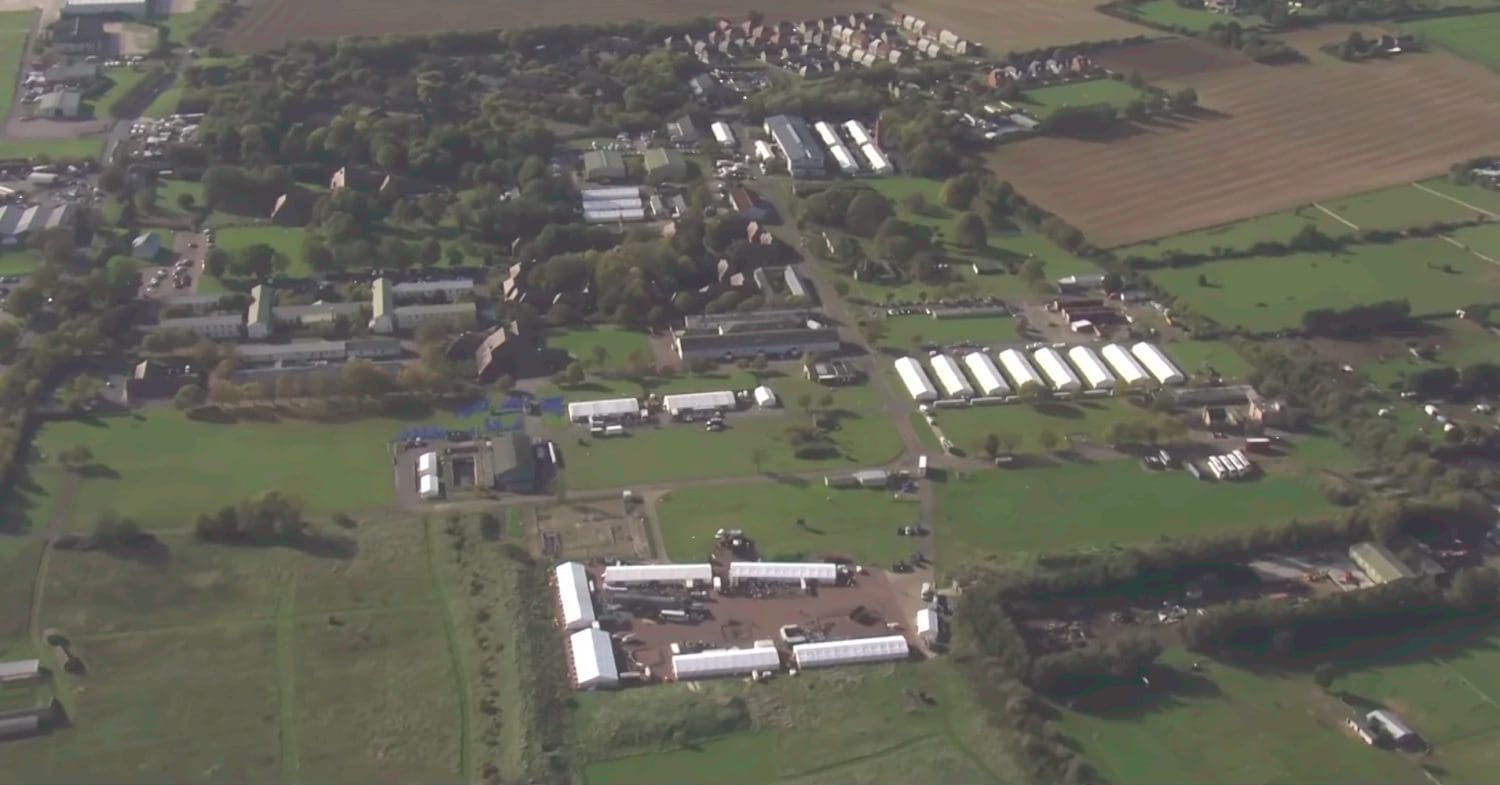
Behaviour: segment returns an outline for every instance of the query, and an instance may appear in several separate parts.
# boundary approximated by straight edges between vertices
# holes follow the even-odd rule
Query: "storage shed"
[[[903,357],[896,360],[894,364],[899,377],[913,399],[920,403],[930,402],[937,398],[936,389],[925,371],[916,359],[909,357]]]
[[[674,655],[672,659],[674,678],[679,681],[683,681],[764,671],[775,671],[781,669],[780,653],[773,646],[737,649],[717,649],[688,654]]]
[[[1091,347],[1079,345],[1071,348],[1066,355],[1081,375],[1083,380],[1090,389],[1109,389],[1115,386],[1115,378]]]
[[[417,470],[419,474],[436,474],[438,470],[438,457],[435,451],[431,451],[420,454],[417,463]]]
[[[808,643],[793,647],[793,656],[798,668],[825,667],[906,659],[910,653],[909,646],[905,637],[899,634],[879,637]]]
[[[1030,385],[1039,386],[1043,384],[1042,379],[1025,355],[1015,349],[1006,349],[998,355],[1001,365],[1009,376],[1015,389],[1019,391]]]
[[[733,392],[727,391],[708,392],[667,395],[662,399],[663,407],[671,416],[676,417],[684,413],[697,412],[708,412],[720,410],[731,410],[736,408],[736,398]]]
[[[1060,392],[1076,392],[1082,388],[1082,383],[1061,355],[1055,350],[1049,347],[1044,347],[1034,352],[1033,356],[1037,365],[1045,375],[1053,389]]]
[[[825,562],[732,562],[729,567],[729,575],[731,586],[747,579],[771,582],[799,582],[803,580],[831,584],[837,581],[837,564]]]
[[[1009,395],[1011,389],[992,360],[982,352],[976,351],[964,356],[963,361],[978,386],[979,392],[985,397]]]
[[[42,675],[40,660],[35,659],[22,660],[5,662],[0,662],[0,684],[18,684],[40,679]]]
[[[573,402],[568,403],[568,414],[569,420],[575,423],[587,422],[591,417],[610,418],[632,417],[638,415],[640,410],[638,401],[633,398],[620,398]]]
[[[773,390],[767,386],[762,385],[755,388],[754,395],[757,405],[763,408],[775,408],[779,402],[777,397]]]
[[[418,488],[420,497],[425,500],[435,499],[441,496],[441,487],[438,479],[435,474],[421,474],[418,479]]]
[[[931,646],[938,641],[939,633],[939,618],[937,612],[930,608],[924,608],[916,612],[915,621],[915,627],[918,635],[926,645]]]
[[[1101,351],[1101,356],[1114,372],[1122,383],[1128,386],[1138,385],[1147,381],[1150,377],[1129,351],[1120,345],[1111,344],[1105,346]]]
[[[940,353],[930,357],[929,361],[936,377],[946,395],[952,398],[971,398],[974,394],[974,390],[967,380],[957,361],[945,354]]]
[[[605,568],[604,580],[607,585],[621,585],[645,583],[676,583],[685,584],[694,582],[706,584],[712,582],[712,564],[664,564],[612,565]]]
[[[617,686],[619,678],[612,642],[608,634],[598,628],[584,628],[573,633],[568,640],[575,682],[578,689],[593,689]]]
[[[1383,709],[1378,709],[1370,712],[1366,715],[1366,719],[1371,725],[1380,729],[1398,746],[1407,746],[1420,740],[1419,735],[1392,713]]]
[[[571,632],[591,626],[597,618],[589,589],[588,576],[583,565],[576,562],[567,562],[556,566],[555,572],[564,628]]]
[[[1160,383],[1164,385],[1176,385],[1183,384],[1186,380],[1185,376],[1160,349],[1147,342],[1140,342],[1131,347],[1131,352],[1146,370]]]

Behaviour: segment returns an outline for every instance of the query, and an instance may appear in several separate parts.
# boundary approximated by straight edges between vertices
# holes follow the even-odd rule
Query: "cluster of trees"
[[[1180,443],[1187,435],[1188,428],[1180,418],[1164,415],[1154,417],[1113,422],[1105,430],[1103,435],[1106,442],[1115,446],[1134,446],[1153,447]]]
[[[1157,257],[1147,257],[1131,254],[1119,260],[1127,267],[1133,269],[1177,268],[1195,266],[1208,261],[1260,257],[1277,257],[1297,253],[1338,252],[1363,244],[1385,244],[1408,238],[1432,237],[1460,228],[1476,225],[1482,221],[1474,220],[1429,223],[1398,230],[1376,229],[1364,229],[1352,235],[1330,236],[1310,224],[1305,226],[1286,240],[1260,240],[1246,247],[1213,246],[1206,252],[1169,251]]]
[[[870,69],[852,69],[835,73],[826,78],[815,80],[790,80],[774,84],[769,88],[749,97],[743,106],[747,118],[755,122],[771,115],[784,113],[815,117],[869,117],[877,114],[890,102],[885,86],[894,76],[894,70],[889,64],[881,63]]]
[[[941,192],[943,204],[952,209],[973,212],[984,220],[988,227],[1014,226],[1018,221],[1039,230],[1053,242],[1068,251],[1085,255],[1097,253],[1088,244],[1084,234],[1064,220],[1032,203],[1016,191],[1010,183],[1000,180],[984,169],[953,176],[944,182]]]
[[[887,109],[881,116],[882,143],[889,149],[895,151],[903,168],[907,173],[923,177],[944,177],[977,168],[975,159],[969,153],[966,129],[955,116],[943,113],[948,105],[937,102],[926,101],[900,104]]]
[[[115,554],[131,553],[157,543],[156,538],[144,529],[136,520],[118,515],[112,512],[106,512],[97,519],[89,535],[64,534],[54,541],[54,546],[63,550],[95,550]]]
[[[1480,361],[1458,369],[1446,366],[1421,370],[1409,375],[1405,381],[1405,388],[1425,398],[1437,397],[1458,400],[1465,400],[1477,397],[1500,395],[1500,364]]]
[[[1344,309],[1322,308],[1312,309],[1304,313],[1302,320],[1303,330],[1307,335],[1342,338],[1354,338],[1385,332],[1408,323],[1411,316],[1410,303],[1403,299],[1353,305]]]
[[[199,515],[194,526],[195,536],[204,541],[225,544],[254,545],[292,545],[301,543],[307,535],[308,525],[304,518],[300,500],[274,492],[268,492],[260,497],[222,508],[216,512]]]
[[[1202,36],[1223,47],[1238,51],[1257,62],[1268,64],[1276,64],[1298,62],[1304,59],[1301,53],[1280,39],[1257,32],[1247,31],[1236,20],[1225,23],[1214,23]],[[1284,14],[1285,3],[1275,3],[1283,8]]]

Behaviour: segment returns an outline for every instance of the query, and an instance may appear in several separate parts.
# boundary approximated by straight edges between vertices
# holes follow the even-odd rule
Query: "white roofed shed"
[[[1122,382],[1128,385],[1137,385],[1150,379],[1151,377],[1129,351],[1122,346],[1114,344],[1104,346],[1100,353],[1102,357]]]
[[[915,358],[903,357],[896,360],[894,364],[899,377],[913,399],[920,403],[934,401],[937,397],[937,392],[926,372]]]
[[[440,483],[436,474],[421,474],[418,479],[419,497],[425,500],[438,498],[441,494],[441,490]]]
[[[737,649],[717,649],[688,654],[674,655],[672,659],[674,677],[680,681],[750,673],[760,671],[775,671],[781,668],[780,654],[774,646]]]
[[[963,359],[965,365],[978,386],[979,391],[984,397],[1008,395],[1012,390],[992,360],[982,352],[975,351],[966,355]]]
[[[915,625],[918,636],[929,646],[937,642],[939,635],[939,620],[937,612],[931,608],[924,608],[916,612]]]
[[[622,398],[620,399],[604,399],[588,401],[570,402],[568,406],[568,414],[570,421],[577,422],[586,421],[592,417],[617,417],[638,415],[640,410],[638,401],[633,398]]]
[[[939,383],[948,397],[957,398],[966,398],[973,397],[974,390],[965,377],[962,369],[954,359],[945,354],[936,354],[930,358],[930,363]]]
[[[715,391],[713,392],[689,393],[664,396],[662,400],[663,406],[670,415],[677,416],[682,413],[713,411],[721,409],[730,410],[735,408],[737,403],[734,393],[730,391]]]
[[[1115,383],[1115,377],[1105,366],[1096,353],[1090,347],[1079,345],[1069,349],[1067,357],[1078,370],[1087,386],[1091,389],[1111,389]]]
[[[754,388],[754,395],[757,405],[763,408],[775,408],[778,404],[778,399],[775,393],[769,386],[762,385]]]
[[[705,564],[661,564],[615,565],[607,566],[604,575],[605,584],[620,585],[640,583],[683,583],[694,582],[709,583],[712,579],[712,565]]]
[[[556,566],[555,571],[564,627],[570,632],[591,626],[596,616],[589,588],[588,576],[583,565],[576,562],[567,562]]]
[[[1037,365],[1045,375],[1052,388],[1060,392],[1074,392],[1081,389],[1082,383],[1060,354],[1055,350],[1049,347],[1044,347],[1034,352],[1033,356]]]
[[[909,643],[901,634],[869,638],[829,641],[801,644],[793,647],[793,656],[798,668],[825,667],[906,659],[910,654]]]
[[[1025,355],[1016,349],[1006,349],[998,354],[1001,365],[1010,377],[1015,389],[1020,390],[1030,385],[1041,386],[1043,383],[1042,379]]]
[[[1146,342],[1140,342],[1131,347],[1131,351],[1149,373],[1160,383],[1164,385],[1178,385],[1186,382],[1186,377],[1158,347]]]
[[[747,579],[772,582],[797,582],[805,580],[831,584],[837,581],[837,564],[822,562],[731,562],[729,569],[729,574],[731,585]]]
[[[620,682],[611,639],[608,634],[599,629],[585,628],[572,633],[569,639],[569,646],[576,686],[580,689],[590,689],[615,686]]]

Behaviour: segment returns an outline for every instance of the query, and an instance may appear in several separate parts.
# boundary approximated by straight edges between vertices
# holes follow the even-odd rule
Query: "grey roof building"
[[[795,268],[789,266],[784,269],[784,276],[789,296],[801,298],[806,302],[811,303],[815,302],[816,298],[812,289],[800,275],[796,272]]]
[[[826,171],[826,161],[824,152],[807,124],[801,117],[793,115],[777,115],[766,118],[763,128],[772,138],[781,155],[787,160],[789,172],[795,177],[822,177]]]
[[[660,148],[647,149],[644,155],[644,166],[648,177],[655,181],[675,181],[687,179],[688,169],[686,160],[683,155],[675,150]]]
[[[490,457],[495,487],[505,490],[520,493],[528,493],[535,490],[537,478],[537,465],[535,449],[529,436],[521,432],[514,432],[492,440]]]
[[[38,104],[36,112],[38,116],[53,119],[70,119],[78,117],[81,107],[81,96],[79,92],[74,90],[63,90],[48,93],[42,96]]]
[[[592,150],[585,153],[583,158],[584,172],[585,179],[592,182],[618,181],[626,179],[627,171],[623,156],[618,151],[610,150]]]
[[[689,115],[667,123],[666,128],[669,139],[675,144],[686,146],[696,144],[703,139],[703,134]]]
[[[674,337],[674,346],[683,360],[709,360],[750,358],[758,355],[795,357],[807,352],[833,352],[839,350],[840,343],[837,329],[829,327],[802,327],[798,328],[726,332],[712,331],[680,331]]]

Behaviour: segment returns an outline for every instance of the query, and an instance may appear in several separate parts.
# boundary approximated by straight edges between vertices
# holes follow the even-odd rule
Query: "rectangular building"
[[[471,324],[475,322],[477,311],[475,302],[457,302],[432,304],[399,306],[394,309],[395,324],[398,329],[413,329],[427,322],[440,321],[449,321],[456,325]]]
[[[583,156],[584,178],[590,182],[607,182],[624,180],[628,174],[623,156],[618,151],[610,150],[589,150]]]
[[[644,155],[644,166],[648,180],[652,182],[660,182],[681,181],[686,179],[688,175],[688,167],[687,162],[683,155],[675,150],[660,148],[647,149]]]
[[[61,16],[103,16],[116,15],[144,19],[150,16],[151,0],[65,0],[61,9]]]
[[[1378,584],[1388,583],[1408,578],[1414,577],[1418,574],[1408,566],[1396,555],[1382,545],[1372,542],[1363,542],[1350,547],[1349,554],[1352,561],[1373,581]]]
[[[818,141],[802,118],[794,115],[776,115],[765,119],[764,129],[771,138],[781,155],[787,160],[789,173],[794,177],[813,178],[822,177],[826,170],[826,159]]]
[[[554,569],[557,585],[564,629],[571,632],[590,627],[597,619],[589,587],[589,580],[584,566],[576,562],[565,562]]]
[[[620,682],[612,641],[607,633],[599,629],[585,628],[572,633],[569,638],[569,648],[576,688],[583,690],[614,687]]]
[[[775,646],[738,649],[717,649],[688,654],[674,655],[672,659],[674,679],[682,681],[779,670],[781,666],[780,655]]]
[[[754,580],[768,582],[799,582],[805,580],[811,582],[831,585],[837,582],[837,565],[830,562],[732,562],[729,567],[729,577],[731,585],[747,580]]]
[[[667,395],[662,398],[662,405],[669,415],[676,417],[682,414],[698,412],[711,412],[721,410],[734,410],[737,405],[736,397],[731,390]]]
[[[674,346],[683,360],[731,360],[758,356],[795,358],[807,353],[837,352],[841,347],[837,329],[827,327],[803,328],[722,332],[716,331],[679,331],[674,336]]]
[[[827,667],[841,665],[903,660],[909,657],[910,651],[908,641],[901,634],[869,638],[805,643],[793,647],[793,656],[798,668]]]
[[[246,335],[252,340],[264,340],[270,336],[274,328],[274,320],[272,314],[274,292],[270,287],[263,284],[258,284],[251,289],[251,302],[247,310],[246,319]]]
[[[217,314],[213,315],[162,319],[157,326],[159,330],[183,330],[203,339],[212,340],[226,340],[241,338],[241,317],[237,314]]]
[[[711,564],[656,564],[612,565],[605,567],[604,580],[607,585],[622,585],[646,583],[674,583],[681,584],[696,583],[707,584],[711,582],[713,577]]]

